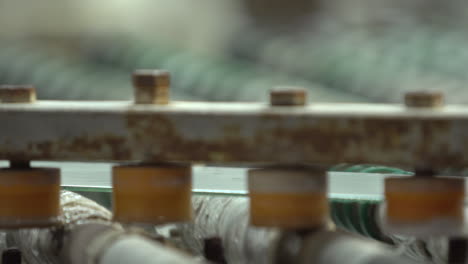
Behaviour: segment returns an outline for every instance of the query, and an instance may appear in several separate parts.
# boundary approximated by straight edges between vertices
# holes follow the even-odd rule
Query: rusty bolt
[[[417,92],[410,92],[406,93],[404,98],[406,107],[425,108],[434,108],[443,106],[444,102],[444,97],[442,93],[440,92],[436,92],[421,91]]]
[[[30,85],[4,85],[0,86],[0,103],[31,103],[36,101],[36,91],[34,86]]]
[[[290,87],[279,87],[270,91],[270,104],[273,106],[302,106],[306,105],[307,101],[307,92],[304,88]]]
[[[168,104],[169,100],[170,76],[169,71],[159,70],[150,70],[144,69],[142,70],[137,70],[134,72],[132,77],[134,89],[134,99],[136,104]]]

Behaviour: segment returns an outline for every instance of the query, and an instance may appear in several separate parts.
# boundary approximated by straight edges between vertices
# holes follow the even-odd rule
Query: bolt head
[[[34,86],[30,85],[1,85],[0,88],[0,103],[31,103],[36,101],[36,90]]]
[[[307,92],[305,89],[297,87],[278,87],[270,90],[270,104],[273,106],[303,106],[307,104]]]
[[[406,93],[404,97],[406,107],[423,108],[433,108],[442,107],[444,103],[444,97],[443,93],[439,92],[421,91],[418,91],[414,92],[410,92]]]
[[[168,71],[162,70],[157,70],[141,69],[134,72],[132,77],[134,89],[135,103],[140,104],[167,104],[169,101],[170,75]]]
[[[132,78],[134,87],[152,87],[165,88],[169,88],[170,84],[170,74],[168,71],[155,69],[139,69],[134,72]]]

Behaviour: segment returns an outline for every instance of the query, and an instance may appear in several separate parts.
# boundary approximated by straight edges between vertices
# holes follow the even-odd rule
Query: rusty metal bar
[[[468,106],[449,106],[439,109],[412,109],[401,105],[341,104],[314,104],[302,107],[274,107],[258,103],[225,103],[173,102],[166,106],[148,105],[135,105],[130,102],[84,102],[40,101],[32,104],[0,104],[0,159],[13,160],[110,161],[163,161],[250,165],[264,163],[301,163],[334,164],[342,162],[357,163],[372,163],[402,166],[441,168],[450,167],[459,168],[468,166]]]

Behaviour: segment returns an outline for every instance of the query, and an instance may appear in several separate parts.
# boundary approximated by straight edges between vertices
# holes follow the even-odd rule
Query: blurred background
[[[83,100],[93,99],[100,100],[130,99],[132,95],[130,74],[136,68],[163,68],[172,72],[172,98],[180,100],[232,101],[264,101],[268,90],[276,86],[300,86],[309,89],[310,100],[333,102],[400,102],[403,92],[411,90],[442,90],[450,103],[468,103],[465,71],[468,64],[467,2],[462,0],[271,0],[244,0],[230,1],[208,0],[118,0],[96,1],[47,0],[40,1],[0,0],[0,84],[35,84],[41,99]]]

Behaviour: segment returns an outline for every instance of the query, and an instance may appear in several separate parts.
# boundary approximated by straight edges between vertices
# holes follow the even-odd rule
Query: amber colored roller
[[[60,214],[60,173],[59,169],[53,168],[2,168],[0,171],[0,228],[44,227],[54,225],[58,223]]]
[[[248,171],[248,184],[250,200],[250,221],[253,226],[274,227],[289,229],[302,229],[313,228],[325,225],[329,217],[329,210],[327,198],[327,178],[326,171],[318,170],[313,170],[309,168],[266,168],[262,169],[253,169]]]
[[[191,205],[191,166],[165,165],[122,165],[113,167],[113,206],[114,220],[119,222],[128,223],[158,224],[187,221],[191,219],[192,214]]]
[[[393,229],[398,229],[398,225],[408,226],[409,225],[420,226],[427,223],[442,221],[452,225],[458,223],[462,223],[464,219],[464,206],[465,186],[463,178],[435,177],[390,177],[385,180],[386,220],[388,225],[393,226]]]

